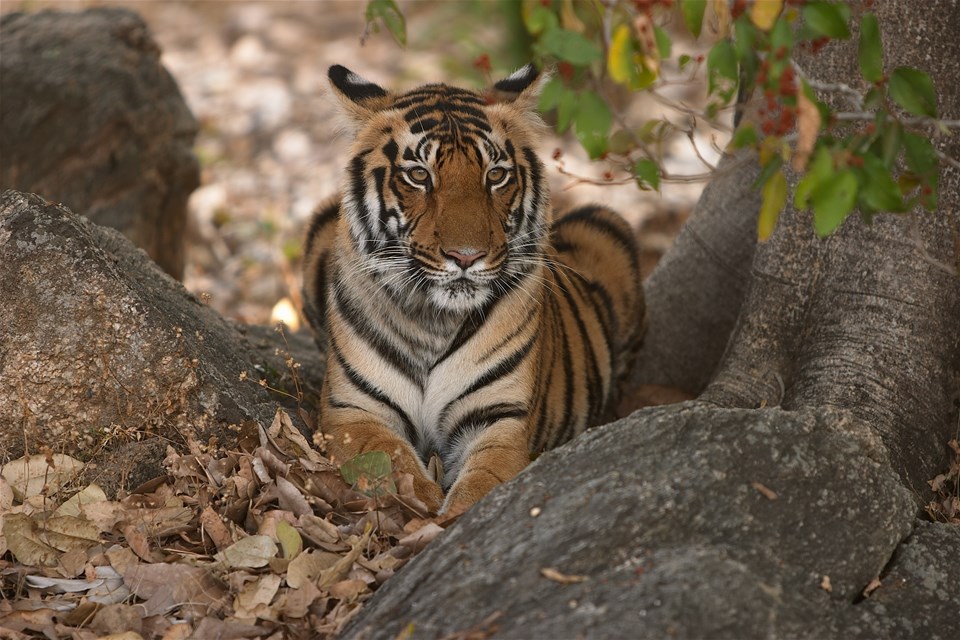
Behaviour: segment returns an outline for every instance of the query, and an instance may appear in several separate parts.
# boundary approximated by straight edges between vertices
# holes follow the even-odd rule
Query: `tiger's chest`
[[[385,423],[407,438],[424,460],[436,452],[444,458],[452,457],[476,433],[505,411],[513,414],[525,412],[529,408],[534,373],[532,355],[537,322],[529,321],[518,324],[517,308],[500,303],[479,322],[421,323],[415,318],[406,318],[389,306],[370,304],[361,299],[349,300],[342,296],[331,305],[336,317],[333,328],[337,350],[344,362],[343,375],[330,380],[332,396],[336,402],[352,405],[379,416]],[[532,321],[536,314],[518,316]]]

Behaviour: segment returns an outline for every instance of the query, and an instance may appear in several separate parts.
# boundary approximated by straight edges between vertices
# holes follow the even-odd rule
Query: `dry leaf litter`
[[[446,523],[426,518],[426,508],[415,496],[410,475],[357,473],[349,485],[337,467],[315,450],[281,410],[267,430],[253,423],[244,425],[238,450],[213,452],[193,441],[185,455],[170,449],[164,464],[168,474],[119,499],[110,501],[94,483],[78,490],[70,485],[83,465],[62,453],[27,457],[4,464],[0,481],[0,576],[4,597],[0,602],[0,638],[69,638],[84,640],[124,633],[123,638],[320,638],[333,636],[354,616],[373,591],[441,532]]]

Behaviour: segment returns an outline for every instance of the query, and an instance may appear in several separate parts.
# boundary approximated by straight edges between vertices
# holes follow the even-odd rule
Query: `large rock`
[[[391,638],[408,629],[417,637],[439,637],[461,631],[496,632],[498,638],[616,637],[747,638],[902,637],[949,637],[957,620],[945,612],[960,610],[956,565],[940,554],[927,556],[932,536],[925,527],[890,560],[914,527],[915,502],[890,466],[879,437],[866,425],[839,411],[731,410],[693,403],[642,410],[612,425],[592,430],[566,447],[545,454],[515,480],[495,490],[381,589],[343,636],[349,638]],[[877,575],[884,583],[864,601],[862,593]],[[909,620],[926,614],[934,618],[911,624]],[[950,538],[957,549],[957,536],[937,530]]]
[[[167,443],[182,445],[189,436],[207,444],[214,436],[223,447],[236,443],[237,427],[250,419],[269,424],[279,403],[285,403],[296,419],[297,407],[288,397],[259,386],[262,378],[272,387],[296,395],[293,373],[282,352],[289,349],[280,335],[270,330],[240,327],[228,322],[177,283],[116,231],[98,226],[60,206],[49,205],[38,197],[7,190],[0,197],[0,448],[6,459],[38,452],[43,445],[99,464],[95,476],[106,489],[134,485],[157,474]],[[323,365],[310,339],[289,336],[289,347],[302,367],[296,371],[308,401],[319,383]]]
[[[100,224],[119,229],[176,279],[183,277],[187,198],[199,182],[199,167],[191,148],[198,128],[173,79],[160,62],[160,51],[139,15],[124,9],[98,8],[76,13],[53,12],[11,13],[0,17],[0,122],[0,186],[40,194],[49,201],[60,202]]]

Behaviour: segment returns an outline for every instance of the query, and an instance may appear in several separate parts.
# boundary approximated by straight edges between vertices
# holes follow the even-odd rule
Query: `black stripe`
[[[315,212],[308,229],[306,236],[306,240],[304,250],[304,255],[309,255],[316,237],[321,229],[328,224],[337,220],[340,206],[340,200],[331,203]]]
[[[476,332],[482,325],[495,305],[499,302],[500,298],[496,298],[488,302],[478,309],[474,309],[464,321],[447,351],[439,358],[434,366],[438,365],[460,349]]]
[[[563,426],[559,441],[551,443],[554,447],[558,444],[567,442],[573,436],[572,408],[573,406],[573,390],[574,384],[572,363],[570,353],[570,346],[567,338],[566,327],[558,308],[558,322],[561,328],[560,334],[561,338],[561,343],[560,347],[563,361],[562,371],[564,384],[564,397]]]
[[[539,378],[538,392],[540,401],[539,408],[540,414],[535,434],[535,451],[547,448],[547,444],[553,440],[553,432],[556,426],[548,421],[548,411],[547,402],[549,398],[549,388],[552,381],[553,373],[558,367],[559,350],[555,348],[550,352],[550,367],[541,366],[540,371],[549,372]],[[558,326],[559,318],[557,311],[555,298],[551,296],[546,300],[552,312],[547,320],[552,320],[554,335],[562,334],[562,325]],[[544,314],[548,313],[545,308]],[[543,364],[541,355],[541,365]]]
[[[357,332],[363,341],[371,347],[383,358],[406,378],[423,390],[422,382],[411,368],[414,363],[402,352],[395,347],[388,338],[371,325],[368,315],[349,300],[342,287],[334,287],[334,296],[342,319]]]
[[[529,353],[537,339],[537,335],[535,334],[526,343],[508,357],[502,360],[496,365],[488,370],[476,380],[470,387],[454,400],[449,403],[443,412],[445,414],[449,407],[478,390],[486,386],[492,382],[513,372],[525,358]]]
[[[359,251],[366,253],[369,249],[367,241],[373,239],[373,229],[365,208],[366,186],[366,179],[364,174],[366,166],[364,159],[371,151],[367,150],[357,155],[351,160],[349,169],[350,181],[350,188],[354,203],[357,208],[361,223],[367,236],[360,239]]]
[[[390,216],[384,196],[384,188],[386,176],[386,168],[382,167],[378,167],[372,170],[379,206],[378,218],[381,226],[381,232],[385,232],[387,228],[387,223]]]
[[[419,134],[428,132],[438,127],[441,123],[441,121],[433,118],[425,118],[421,119],[417,119],[416,122],[412,123],[410,129],[412,133]]]
[[[604,235],[614,240],[627,255],[631,263],[631,267],[634,272],[639,271],[636,240],[632,235],[626,233],[618,226],[595,216],[596,207],[586,206],[572,211],[553,223],[551,231],[555,231],[568,224],[580,222]]]
[[[416,448],[418,441],[417,432],[411,420],[404,411],[374,385],[364,378],[349,365],[343,356],[335,339],[331,338],[331,348],[339,365],[345,373],[349,382],[357,389],[367,396],[388,407],[397,414],[403,424],[404,434],[407,440]]]
[[[383,146],[382,151],[387,158],[391,163],[391,164],[395,164],[399,151],[399,147],[395,140],[391,140]]]
[[[570,308],[571,314],[574,318],[585,350],[584,357],[587,363],[588,369],[585,373],[588,404],[586,414],[591,421],[594,417],[594,413],[598,413],[598,408],[605,404],[605,399],[602,386],[602,380],[593,344],[588,331],[579,312],[579,308],[571,292],[565,287],[558,287]],[[574,287],[580,279],[577,275],[566,280],[574,282]],[[583,303],[588,303],[584,291],[580,298]]]
[[[477,427],[484,429],[501,420],[516,418],[524,418],[528,416],[528,412],[523,406],[511,403],[499,403],[475,409],[469,412],[459,420],[446,438],[446,444],[451,447],[455,440],[461,437],[469,430]]]

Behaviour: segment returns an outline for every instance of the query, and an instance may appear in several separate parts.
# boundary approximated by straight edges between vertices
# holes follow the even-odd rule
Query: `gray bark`
[[[659,263],[645,284],[649,327],[629,386],[655,385],[675,388],[696,396],[703,391],[719,363],[737,318],[750,275],[750,266],[756,243],[756,218],[760,204],[759,192],[752,186],[760,170],[754,154],[744,152],[721,160],[716,177],[711,181],[671,249]]]
[[[238,428],[250,419],[268,424],[286,397],[266,391],[257,382],[265,378],[272,387],[294,392],[292,373],[276,349],[288,350],[280,335],[271,331],[240,327],[226,321],[173,280],[117,232],[93,224],[61,206],[46,205],[39,197],[7,190],[0,198],[0,450],[6,460],[38,452],[43,445],[92,463],[88,473],[108,491],[132,486],[163,473],[160,465],[168,443],[182,447],[187,437],[228,447],[236,443]],[[316,393],[323,367],[310,339],[292,336],[287,339],[301,367],[299,374],[307,395],[304,405]],[[296,403],[286,407],[299,422]]]
[[[139,15],[127,10],[100,8],[77,13],[51,12],[5,14],[0,20],[0,137],[0,187],[38,193],[51,202],[61,202],[99,224],[119,229],[177,280],[183,277],[187,198],[199,182],[199,167],[191,149],[198,126],[171,76],[160,63],[160,52]]]
[[[545,454],[514,481],[495,490],[378,592],[343,638],[393,638],[408,628],[420,639],[484,630],[500,638],[870,638],[903,637],[898,630],[923,628],[923,638],[953,638],[960,594],[948,586],[960,580],[960,566],[947,558],[960,550],[960,528],[925,523],[890,563],[898,544],[910,535],[914,520],[914,499],[890,468],[882,442],[868,425],[838,410],[722,410],[704,403],[645,409],[624,420],[589,432],[566,447]],[[862,601],[863,588],[880,575],[883,585]],[[572,577],[569,584],[541,572],[547,567]],[[570,472],[590,464],[594,473]]]
[[[927,492],[926,482],[944,466],[946,441],[956,432],[960,377],[960,277],[941,266],[958,264],[956,240],[960,207],[960,171],[945,165],[941,172],[939,209],[933,213],[920,210],[904,216],[882,215],[871,226],[852,215],[836,234],[823,241],[815,237],[809,215],[787,207],[771,240],[759,249],[754,263],[752,283],[721,371],[703,397],[720,405],[746,407],[781,404],[786,409],[820,406],[844,407],[874,426],[890,450],[893,465],[919,497]],[[955,36],[960,17],[952,2],[924,3],[880,2],[874,4],[881,24],[887,70],[903,64],[927,70],[937,82],[940,112],[950,117],[960,114],[960,70],[955,63],[960,53]],[[833,43],[815,58],[800,58],[799,63],[818,80],[843,79],[857,85],[856,33],[851,41]],[[960,143],[943,139],[939,147],[951,157],[960,157]]]

